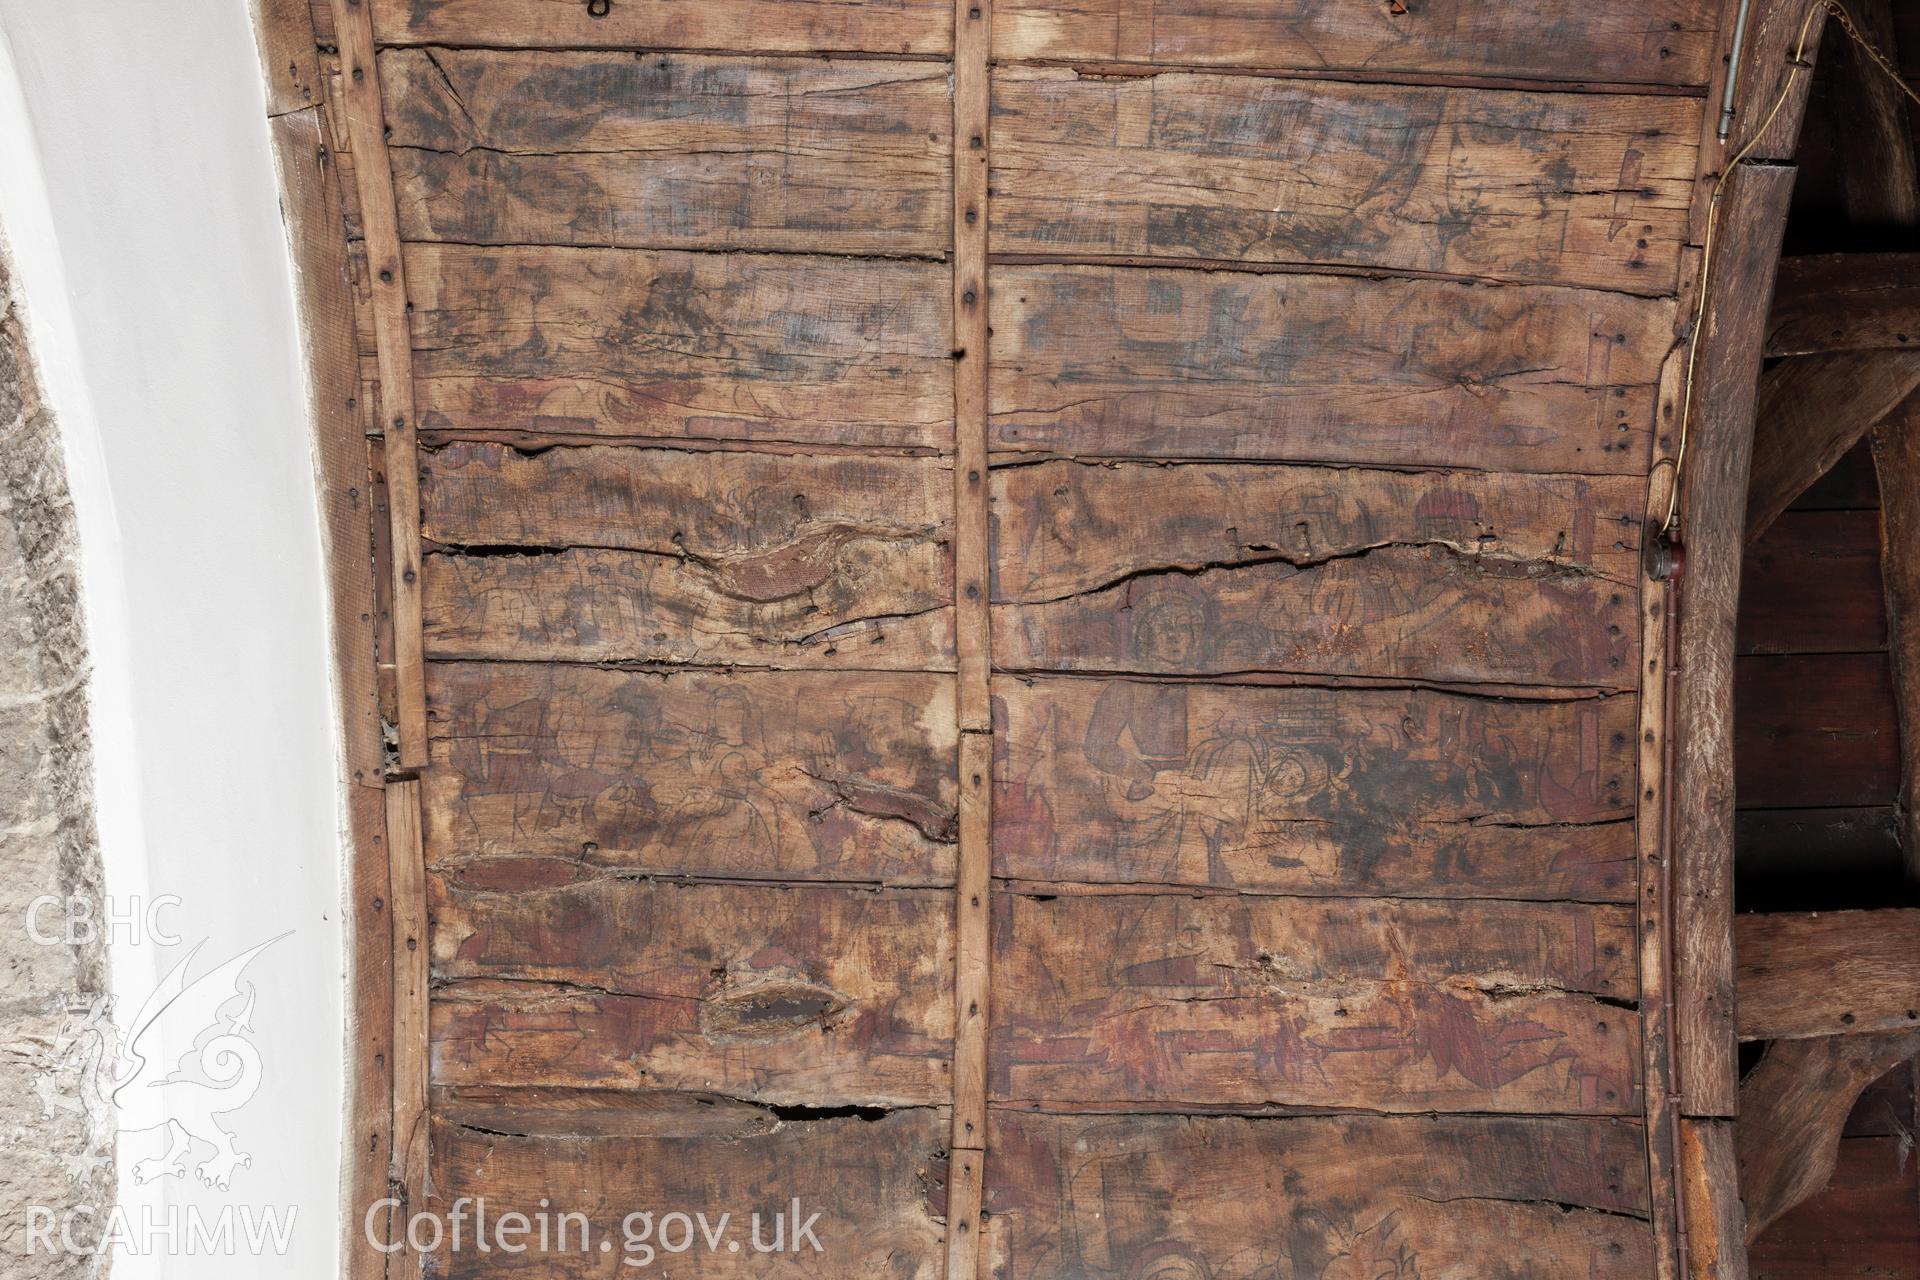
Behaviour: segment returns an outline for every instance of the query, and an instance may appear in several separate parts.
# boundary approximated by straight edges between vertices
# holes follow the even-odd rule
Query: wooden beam
[[[1920,184],[1917,180],[1914,149],[1905,96],[1897,83],[1875,62],[1871,53],[1854,39],[1834,39],[1830,105],[1834,119],[1843,123],[1833,133],[1843,209],[1854,232],[1910,228],[1920,221]],[[1849,0],[1848,6],[1861,36],[1898,66],[1890,0]]]
[[[1871,435],[1873,455],[1882,496],[1882,565],[1895,702],[1901,741],[1901,775],[1899,797],[1901,843],[1909,878],[1920,879],[1920,391],[1908,397]]]
[[[1690,445],[1683,476],[1681,512],[1688,567],[1680,589],[1678,655],[1673,703],[1674,889],[1674,1044],[1683,1115],[1731,1116],[1737,1103],[1737,1066],[1734,1033],[1732,915],[1734,792],[1732,715],[1734,651],[1743,525],[1764,322],[1795,172],[1791,166],[1747,162],[1735,167],[1718,215],[1719,252],[1706,287]]]
[[[1744,1041],[1810,1038],[1841,1034],[1905,1031],[1920,1025],[1920,910],[1877,910],[1740,916],[1735,923],[1739,1038]]]
[[[1757,539],[1790,504],[1920,385],[1920,349],[1792,357],[1770,368],[1762,378],[1754,432],[1746,527],[1747,542]]]
[[[1841,253],[1784,257],[1776,281],[1766,344],[1768,357],[1920,348],[1920,253]]]
[[[1741,1113],[1736,1133],[1740,1189],[1746,1212],[1745,1237],[1749,1243],[1783,1213],[1823,1188],[1834,1170],[1842,1127],[1863,1089],[1891,1069],[1920,1051],[1920,1028],[1899,1033],[1775,1042],[1741,1087]]]

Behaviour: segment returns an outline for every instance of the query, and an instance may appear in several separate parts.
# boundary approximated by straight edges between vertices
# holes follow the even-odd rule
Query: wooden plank
[[[1091,591],[1141,573],[1235,567],[1276,560],[1307,567],[1388,547],[1444,547],[1489,563],[1534,571],[1577,570],[1623,586],[1637,586],[1644,480],[1634,477],[1521,476],[1470,472],[1400,472],[1304,467],[1225,465],[1102,465],[1059,461],[1000,469],[993,477],[996,531],[993,597],[996,603],[1041,603]]]
[[[428,875],[434,921],[432,1034],[435,1084],[621,1089],[690,1089],[771,1104],[825,1107],[947,1103],[951,1098],[953,902],[947,890],[656,882],[557,863],[438,868]]]
[[[1886,611],[1881,579],[1879,522],[1871,511],[1787,511],[1747,551],[1743,560],[1737,643],[1740,654],[1845,653],[1883,649],[1887,642]]]
[[[1799,495],[1920,386],[1920,350],[1791,357],[1772,367],[1763,374],[1754,431],[1747,525],[1748,541],[1758,537]]]
[[[1353,1107],[1385,1111],[1471,1111],[1635,1114],[1641,1110],[1640,1016],[1611,1002],[1636,994],[1634,923],[1629,908],[1535,903],[1458,903],[1126,894],[1058,897],[1003,893],[997,902],[992,1074],[996,1102],[1173,1108],[1219,1104]]]
[[[1869,438],[1882,497],[1882,567],[1888,623],[1888,643],[1894,706],[1902,744],[1898,804],[1902,814],[1902,839],[1909,879],[1920,881],[1920,395],[1909,397]]]
[[[538,860],[639,873],[791,881],[826,880],[945,885],[954,883],[957,739],[950,679],[927,675],[718,674],[682,673],[665,676],[515,663],[497,666],[434,664],[430,669],[432,764],[426,775],[426,842],[430,864],[441,865],[473,859]]]
[[[1739,916],[1735,934],[1739,1002],[1738,1033],[1742,1040],[1772,1040],[1909,1031],[1920,1025],[1920,910],[1879,910]]]
[[[1693,177],[1700,104],[1690,99],[1535,94],[1524,97],[1476,90],[1360,85],[1177,73],[1122,80],[1082,79],[1063,69],[1005,69],[995,76],[994,250],[1355,266],[1506,280],[1596,286],[1649,295],[1672,293]]]
[[[695,1275],[721,1280],[777,1275],[794,1280],[842,1280],[850,1276],[886,1276],[893,1280],[941,1280],[941,1229],[925,1178],[944,1141],[944,1118],[931,1109],[905,1110],[870,1119],[858,1115],[783,1123],[765,1111],[736,1121],[732,1132],[712,1134],[702,1108],[682,1108],[690,1120],[643,1135],[604,1137],[487,1132],[436,1117],[433,1140],[444,1214],[458,1201],[483,1200],[491,1233],[508,1213],[520,1213],[535,1228],[517,1239],[524,1253],[474,1248],[470,1219],[465,1251],[445,1254],[446,1274],[477,1280],[534,1274],[554,1280],[599,1280],[618,1275]],[[701,1212],[714,1244],[690,1220]],[[683,1243],[677,1213],[685,1215],[691,1243]],[[762,1249],[753,1248],[756,1224]]]
[[[1574,570],[1517,568],[1456,552],[1447,546],[1388,546],[1301,567],[1273,559],[1187,573],[1178,569],[1150,571],[1109,586],[1046,603],[996,605],[993,611],[995,664],[1001,669],[1187,675],[1277,672],[1624,689],[1633,683],[1639,635],[1633,591]]]
[[[985,1151],[986,1121],[989,999],[991,964],[992,805],[995,783],[992,759],[993,739],[989,734],[969,732],[961,736],[959,853],[956,886],[954,1093],[952,1140],[955,1150]]]
[[[1737,1132],[1741,1193],[1746,1205],[1748,1243],[1783,1213],[1821,1189],[1833,1172],[1843,1126],[1862,1090],[1892,1067],[1920,1053],[1920,1028],[1897,1033],[1783,1041],[1773,1044],[1741,1088],[1742,1111]]]
[[[1699,355],[1685,471],[1679,478],[1686,566],[1678,608],[1677,675],[1671,707],[1674,759],[1671,777],[1674,917],[1675,1081],[1683,1115],[1733,1115],[1736,1102],[1732,947],[1734,782],[1734,655],[1741,554],[1763,324],[1794,176],[1791,167],[1747,163],[1736,167],[1718,211],[1718,251],[1706,287]],[[1690,1215],[1690,1247],[1714,1255],[1739,1243],[1708,1237],[1717,1219]]]
[[[1682,1117],[1680,1121],[1681,1187],[1685,1218],[1688,1223],[1686,1273],[1692,1280],[1746,1280],[1748,1275],[1744,1219],[1735,1146],[1735,1123],[1730,1119]]]
[[[416,455],[417,433],[411,360],[412,343],[407,288],[396,215],[392,173],[386,149],[385,122],[368,8],[356,0],[332,0],[341,62],[341,83],[367,256],[382,397],[381,428],[384,436],[392,554],[393,664],[397,689],[398,765],[413,770],[424,764],[426,735],[420,581],[421,559]]]
[[[324,99],[309,0],[248,0],[266,91],[266,113],[270,119],[316,106]],[[330,225],[338,220],[338,200],[334,200],[324,210]],[[291,220],[297,216],[290,209],[284,211]],[[283,191],[290,190],[282,174]]]
[[[1753,1280],[1828,1280],[1851,1269],[1879,1280],[1920,1280],[1920,1185],[1908,1140],[1896,1136],[1845,1138],[1839,1144],[1836,1168],[1825,1189],[1788,1212],[1751,1243]]]
[[[408,240],[665,248],[746,249],[863,254],[939,254],[948,243],[948,69],[939,63],[430,49],[388,51],[380,57],[402,233]]]
[[[1708,0],[1659,5],[1643,0],[1597,8],[1562,0],[1542,4],[1519,31],[1496,10],[1455,2],[1416,7],[1334,7],[1302,2],[1271,4],[1248,0],[1160,0],[1086,0],[1066,7],[1033,0],[1001,1],[994,46],[998,59],[1142,63],[1321,71],[1354,71],[1398,79],[1445,75],[1681,85],[1703,85],[1710,73],[1718,6]]]
[[[1768,356],[1778,356],[1905,348],[1920,344],[1920,254],[1890,253],[1840,253],[1786,257],[1781,262],[1766,339]]]
[[[1736,801],[1744,807],[1822,808],[1891,805],[1898,795],[1901,768],[1899,733],[1886,654],[1871,653],[1775,657],[1746,656],[1737,660],[1733,710]]]
[[[1075,454],[1261,458],[1594,473],[1644,471],[1650,453],[1655,384],[1672,337],[1674,304],[1613,293],[1537,286],[1482,287],[1455,282],[1113,267],[995,266],[992,420],[995,448]]]
[[[1377,894],[1392,897],[1562,899],[1631,903],[1635,889],[1633,834],[1636,702],[1630,695],[1560,703],[1504,701],[1425,692],[1221,687],[1203,684],[1045,679],[1032,682],[1004,679],[996,683],[998,769],[995,838],[996,874],[1020,881],[1199,886],[1302,895]]]
[[[370,0],[384,44],[438,44],[528,47],[746,50],[771,53],[866,52],[935,55],[950,49],[949,5],[942,0],[893,0],[881,5],[849,5],[833,0],[706,0],[685,4],[609,3],[600,12],[575,0],[438,0],[426,5],[413,0]]]
[[[389,881],[393,986],[391,1043],[393,1047],[392,1180],[404,1197],[407,1216],[424,1210],[429,1180],[428,1090],[429,1078],[429,904],[421,836],[421,788],[417,779],[395,779],[386,784],[386,837],[390,856]]]
[[[1730,120],[1722,154],[1764,162],[1788,162],[1795,156],[1813,78],[1812,71],[1827,26],[1825,6],[1796,0],[1753,0],[1749,8]],[[1723,30],[1733,21],[1734,9],[1723,13]],[[1721,114],[1717,96],[1713,114]]]
[[[526,430],[581,435],[893,446],[943,446],[952,439],[951,343],[942,267],[936,264],[758,256],[414,245],[407,252],[415,287],[416,367],[425,425],[441,430]]]
[[[1645,1160],[1637,1125],[1584,1119],[1336,1116],[1271,1118],[1150,1116],[1072,1117],[995,1111],[994,1160],[989,1168],[988,1207],[998,1240],[993,1275],[1001,1280],[1125,1280],[1132,1277],[1250,1280],[1287,1276],[1417,1276],[1430,1280],[1471,1280],[1509,1263],[1514,1275],[1572,1280],[1651,1275]]]

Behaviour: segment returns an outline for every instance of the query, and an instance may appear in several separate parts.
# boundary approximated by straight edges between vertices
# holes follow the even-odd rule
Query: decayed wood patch
[[[897,674],[675,674],[664,677],[594,669],[533,665],[430,664],[431,765],[424,778],[428,863],[470,858],[548,859],[655,874],[951,885],[957,804],[954,704],[951,677]]]
[[[999,875],[1038,882],[1189,884],[1297,894],[1376,894],[1401,897],[1633,900],[1634,700],[1630,695],[1563,703],[1508,702],[1415,691],[1234,688],[1179,682],[1002,679],[996,682],[998,753],[994,848]]]
[[[1627,0],[1605,5],[1559,0],[1533,5],[1520,23],[1500,7],[1453,2],[1421,5],[1331,5],[1312,0],[1080,0],[1070,5],[1034,0],[999,0],[994,21],[995,53],[1003,60],[1082,60],[1364,72],[1383,76],[1437,74],[1549,78],[1557,80],[1699,85],[1709,77],[1718,8],[1711,0]]]
[[[1657,296],[1673,291],[1692,188],[1701,104],[1690,99],[1375,86],[1172,73],[1135,80],[1084,80],[1059,69],[1009,69],[994,79],[994,250],[1366,266],[1510,280],[1598,286]]]
[[[1038,603],[1096,590],[1142,572],[1241,565],[1279,558],[1302,567],[1391,546],[1442,547],[1514,566],[1585,571],[1624,586],[1636,585],[1645,481],[1632,477],[1580,477],[1431,472],[1417,473],[1285,466],[1128,464],[1100,466],[1058,461],[1001,469],[992,476],[996,531],[993,600],[1003,603]]]
[[[442,1209],[465,1197],[484,1198],[491,1232],[503,1214],[517,1212],[552,1229],[543,1249],[537,1230],[517,1239],[526,1253],[467,1250],[447,1257],[450,1275],[479,1278],[536,1275],[561,1280],[602,1280],[619,1275],[695,1274],[720,1280],[777,1275],[786,1280],[830,1280],[884,1276],[892,1280],[941,1280],[941,1229],[927,1177],[945,1141],[945,1118],[932,1109],[915,1109],[871,1119],[853,1116],[785,1122],[762,1111],[752,1126],[718,1138],[701,1127],[640,1137],[523,1136],[475,1130],[437,1117],[432,1140]],[[673,1212],[701,1213],[720,1244],[710,1249],[696,1227],[690,1252],[670,1252],[660,1246],[663,1223],[669,1245],[682,1246],[680,1224],[665,1220]],[[561,1213],[583,1214],[593,1227],[588,1245],[581,1248],[578,1218],[561,1239]],[[795,1200],[804,1224],[817,1213],[809,1238],[793,1241]],[[753,1249],[756,1212],[762,1247],[771,1248],[779,1231],[784,1248],[772,1253]],[[627,1215],[650,1213],[644,1224]]]
[[[951,441],[952,385],[946,266],[929,263],[607,250],[484,248],[416,244],[406,252],[413,307],[414,362],[423,426],[433,429],[512,429],[595,435],[937,447]]]
[[[701,1090],[768,1103],[817,1106],[946,1103],[951,1097],[953,895],[943,890],[660,883],[549,863],[469,867],[430,873],[429,892],[434,914],[432,1034],[435,1084]]]
[[[1632,1114],[1641,1108],[1639,1014],[1611,1003],[1635,995],[1634,926],[1627,907],[1501,902],[1462,903],[1130,894],[1044,898],[1004,893],[997,899],[992,1085],[996,1101],[1092,1104],[1343,1106],[1385,1111],[1470,1111]]]
[[[884,4],[850,4],[840,0],[704,0],[690,4],[608,3],[603,10],[571,0],[370,0],[379,37],[385,44],[440,44],[527,47],[689,48],[801,53],[832,51],[943,54],[951,47],[951,7],[940,0],[890,0]]]
[[[1266,1280],[1270,1277],[1403,1277],[1409,1280],[1479,1280],[1496,1275],[1562,1280],[1637,1279],[1654,1274],[1640,1127],[1617,1121],[1553,1118],[1288,1117],[1270,1118],[1145,1116],[1092,1118],[995,1111],[987,1186],[996,1280]]]
[[[950,147],[948,70],[940,63],[771,59],[657,54],[534,53],[436,49],[388,51],[380,57],[402,234],[407,239],[478,243],[794,250],[867,254],[939,254],[948,244]]]
[[[1637,651],[1636,591],[1577,571],[1484,560],[1442,546],[1420,547],[1395,544],[1296,567],[1281,554],[1221,567],[1147,570],[1103,588],[1049,603],[994,606],[993,658],[1000,669],[1195,675],[1271,672],[1609,688],[1630,688]]]
[[[1541,286],[1486,287],[1455,282],[1138,268],[1002,266],[994,269],[992,396],[994,447],[1103,456],[1233,457],[1453,466],[1538,472],[1635,473],[1647,467],[1660,362],[1672,343],[1673,303],[1612,293]]]

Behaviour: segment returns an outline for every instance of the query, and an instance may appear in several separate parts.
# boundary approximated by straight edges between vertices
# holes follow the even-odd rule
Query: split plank
[[[1595,286],[1654,296],[1673,292],[1692,187],[1701,105],[1692,99],[1505,93],[1478,90],[1361,85],[1178,73],[1128,80],[1082,79],[1063,69],[1009,69],[995,76],[994,251],[1374,267],[1505,280]]]
[[[1785,257],[1781,262],[1768,326],[1766,355],[1778,356],[1920,347],[1920,254],[1878,253],[1844,253]]]
[[[1376,894],[1393,897],[1557,899],[1632,902],[1635,891],[1633,814],[1635,699],[1625,696],[1567,702],[1513,702],[1425,692],[1217,687],[1203,684],[1046,679],[1033,682],[997,681],[996,872],[1022,881],[1202,886],[1301,895]]]
[[[1629,687],[1638,649],[1637,592],[1572,570],[1539,570],[1481,560],[1443,546],[1389,546],[1303,566],[1270,559],[1188,573],[1177,569],[1152,570],[1110,586],[1048,603],[994,606],[994,662],[1000,669],[1197,675],[1273,672],[1602,688]]]
[[[992,1081],[996,1101],[1047,1104],[1343,1106],[1385,1111],[1471,1111],[1633,1114],[1640,1109],[1640,1016],[1608,1002],[1635,996],[1635,931],[1631,908],[1537,903],[1461,903],[1128,894],[1048,898],[1004,893],[997,899]]]
[[[884,4],[849,4],[839,0],[693,0],[681,3],[609,3],[600,13],[576,0],[370,0],[381,42],[390,45],[445,44],[510,48],[713,49],[776,53],[861,52],[939,55],[951,49],[950,5],[941,0],[891,0]]]
[[[1748,541],[1760,536],[1780,513],[1920,386],[1920,349],[1794,357],[1773,366],[1762,377],[1753,435],[1747,526]]]
[[[1739,1005],[1738,1034],[1742,1040],[1778,1040],[1880,1032],[1905,1032],[1920,1026],[1920,910],[1882,910],[1738,916],[1735,935]]]
[[[837,260],[812,257],[413,245],[407,251],[414,305],[414,363],[424,426],[441,431],[513,430],[585,435],[888,446],[940,447],[952,441],[952,364],[943,266],[930,263]]]
[[[998,266],[993,293],[992,429],[995,448],[1103,456],[1211,457],[1466,467],[1536,472],[1643,473],[1650,455],[1656,383],[1673,334],[1674,303],[1595,291],[1539,286],[1484,287],[1456,282],[1114,267]]]
[[[1615,1121],[1558,1118],[1370,1117],[1337,1116],[1270,1118],[1149,1116],[1093,1118],[996,1111],[987,1189],[997,1280],[1262,1279],[1283,1276],[1420,1277],[1424,1280],[1476,1280],[1494,1273],[1538,1280],[1635,1280],[1653,1273],[1645,1163],[1639,1126]]]
[[[386,51],[380,58],[402,235],[409,241],[939,255],[947,246],[950,150],[948,68],[937,63],[431,49]]]
[[[545,1245],[537,1231],[521,1237],[522,1254],[467,1249],[445,1255],[446,1274],[472,1280],[536,1275],[554,1280],[603,1280],[618,1275],[695,1274],[708,1280],[739,1280],[776,1274],[784,1280],[830,1280],[883,1275],[892,1280],[942,1280],[940,1206],[931,1202],[925,1176],[944,1143],[944,1120],[934,1109],[903,1110],[873,1119],[851,1116],[783,1123],[764,1111],[733,1120],[731,1130],[715,1135],[703,1108],[684,1108],[694,1114],[685,1125],[633,1136],[524,1135],[480,1130],[436,1116],[434,1152],[443,1207],[464,1199],[484,1201],[490,1231],[510,1212],[553,1228]],[[701,1212],[720,1243],[712,1249],[695,1229],[690,1252],[670,1252],[661,1241],[681,1246],[677,1213]],[[774,1254],[752,1248],[755,1214],[763,1247],[772,1245],[777,1229],[790,1247]],[[795,1203],[811,1237],[793,1240]],[[582,1215],[590,1227],[583,1245],[581,1218],[561,1219],[560,1214]]]
[[[994,31],[996,56],[1003,61],[1094,61],[1337,72],[1352,71],[1393,78],[1443,74],[1678,85],[1702,85],[1710,74],[1718,7],[1710,0],[1662,4],[1644,0],[1601,6],[1554,0],[1535,7],[1519,30],[1499,9],[1453,0],[1414,6],[1331,6],[1306,0],[1077,0],[1071,5],[999,0]]]
[[[652,874],[792,881],[825,880],[934,885],[953,884],[957,745],[951,679],[928,675],[637,673],[516,663],[503,665],[433,664],[428,668],[432,763],[424,778],[427,861],[436,866],[467,859],[531,859]]]
[[[765,1103],[810,1106],[931,1104],[951,1101],[953,902],[944,890],[653,882],[560,864],[478,865],[431,872],[434,1084],[556,1088],[691,1089]]]

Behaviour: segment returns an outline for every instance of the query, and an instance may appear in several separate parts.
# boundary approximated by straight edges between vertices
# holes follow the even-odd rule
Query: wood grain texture
[[[431,1069],[428,1027],[430,1015],[428,937],[430,908],[422,850],[420,785],[417,779],[395,779],[386,785],[386,835],[389,859],[392,989],[393,1100],[390,1180],[404,1198],[403,1212],[410,1217],[424,1208],[429,1183],[428,1089]]]
[[[843,1280],[850,1276],[885,1276],[892,1280],[941,1280],[941,1208],[928,1194],[927,1172],[944,1142],[944,1118],[931,1109],[904,1110],[871,1120],[857,1115],[786,1123],[759,1109],[733,1109],[723,1132],[712,1132],[709,1106],[681,1108],[692,1117],[679,1127],[663,1124],[645,1135],[599,1137],[486,1131],[436,1117],[434,1147],[443,1212],[462,1197],[484,1198],[491,1225],[512,1211],[551,1225],[550,1247],[542,1248],[536,1231],[521,1239],[525,1253],[481,1252],[472,1246],[439,1259],[446,1275],[471,1280],[533,1275],[559,1280],[605,1280],[616,1275],[696,1275],[722,1280],[778,1275],[785,1280]],[[711,1249],[696,1228],[690,1252],[669,1252],[660,1241],[680,1246],[679,1222],[666,1222],[673,1212],[706,1214],[706,1225],[722,1243]],[[795,1200],[803,1223],[814,1214],[810,1237],[776,1253],[753,1249],[753,1215],[758,1214],[763,1247],[774,1241],[778,1214],[783,1239],[792,1236]]]
[[[1646,0],[1597,8],[1560,0],[1538,6],[1518,31],[1498,10],[1453,0],[1416,7],[1332,7],[1300,0],[1286,2],[1179,0],[1084,0],[1068,5],[1002,0],[997,7],[995,50],[998,59],[1143,63],[1322,71],[1357,71],[1394,78],[1444,74],[1679,85],[1702,85],[1709,75],[1718,7],[1709,0],[1657,5]]]
[[[1876,253],[1843,253],[1786,257],[1781,261],[1768,328],[1766,355],[1775,356],[1897,349],[1920,345],[1920,254]]]
[[[922,447],[947,444],[952,436],[951,347],[942,266],[926,263],[832,260],[827,258],[413,245],[407,252],[415,290],[415,368],[425,426],[440,430],[509,429],[584,435]]]
[[[1882,499],[1882,568],[1890,665],[1897,724],[1903,744],[1898,804],[1903,816],[1902,839],[1909,879],[1920,880],[1920,395],[1909,397],[1869,436]]]
[[[1477,90],[1375,86],[1174,73],[1133,80],[1091,80],[1053,69],[1006,69],[995,76],[994,250],[1359,266],[1517,281],[1591,285],[1656,296],[1673,292],[1693,173],[1700,105],[1688,99],[1497,93]]]
[[[1866,653],[1807,656],[1750,656],[1737,659],[1734,705],[1735,802],[1747,808],[1853,807],[1891,805],[1898,797],[1901,767],[1899,729],[1886,654]]]
[[[1826,54],[1832,65],[1829,92],[1833,117],[1846,123],[1834,132],[1835,161],[1843,210],[1850,228],[1864,232],[1912,229],[1920,220],[1920,183],[1916,174],[1916,157],[1905,87],[1898,79],[1886,73],[1862,43],[1837,35]],[[1867,43],[1884,54],[1897,57],[1891,0],[1852,0],[1848,14]]]
[[[1572,1280],[1647,1276],[1651,1267],[1645,1164],[1637,1125],[1582,1119],[1427,1117],[1071,1117],[996,1110],[988,1188],[995,1280],[1264,1280],[1268,1277],[1418,1277],[1422,1280],[1475,1280],[1495,1274]]]
[[[1920,1182],[1907,1140],[1897,1136],[1844,1137],[1839,1144],[1835,1170],[1824,1189],[1788,1212],[1751,1243],[1752,1280],[1828,1280],[1848,1267],[1870,1267],[1875,1280],[1920,1280],[1920,1215],[1913,1208],[1920,1200]]]
[[[1690,1280],[1748,1280],[1744,1209],[1741,1201],[1734,1120],[1715,1117],[1698,1118],[1683,1116],[1680,1121],[1680,1192],[1688,1225],[1686,1273]]]
[[[1880,562],[1881,550],[1880,523],[1872,511],[1788,511],[1748,548],[1743,560],[1737,645],[1741,654],[1852,653],[1885,648],[1888,632]]]
[[[951,1101],[953,911],[952,894],[942,890],[654,882],[562,864],[435,869],[428,879],[432,912],[434,1083],[445,1085],[698,1090],[766,1103],[808,1106],[897,1106]]]
[[[1388,1111],[1472,1111],[1634,1114],[1641,1108],[1639,1015],[1608,1002],[1633,998],[1636,986],[1632,913],[1626,908],[1573,905],[1121,895],[1042,897],[1003,893],[997,900],[992,1076],[996,1101],[1174,1107],[1216,1104],[1342,1106]]]
[[[1775,1040],[1910,1031],[1920,1026],[1920,909],[1740,915],[1735,934],[1739,1004],[1738,1033],[1742,1040]]]
[[[1763,374],[1754,431],[1747,523],[1748,540],[1761,536],[1779,514],[1920,386],[1920,349],[1792,357],[1772,367]]]
[[[574,0],[370,0],[382,43],[476,45],[512,48],[715,49],[781,53],[857,51],[938,55],[950,49],[950,5],[943,0],[892,0],[885,4],[847,4],[832,0],[702,0],[680,3],[611,3],[600,17]]]
[[[951,679],[927,675],[716,674],[682,673],[665,676],[527,664],[435,664],[430,670],[432,765],[425,776],[427,857],[435,866],[470,859],[534,860],[645,873],[791,881],[822,880],[937,885],[953,884],[957,747]]]
[[[405,239],[490,244],[538,244],[932,255],[943,251],[948,237],[948,69],[938,63],[425,49],[388,51],[380,57],[401,230]]]
[[[995,448],[1075,454],[1259,458],[1482,468],[1507,471],[1636,472],[1647,464],[1660,360],[1672,342],[1673,303],[1596,291],[1534,286],[1483,287],[1447,281],[1194,271],[1181,268],[995,266],[992,422]]]
[[[1005,679],[996,682],[997,740],[996,871],[1021,881],[1208,887],[1304,895],[1376,894],[1393,897],[1564,899],[1629,903],[1633,898],[1634,698],[1623,696],[1567,703],[1510,702],[1423,692],[1220,687],[1201,684],[1048,679],[1031,682]]]

